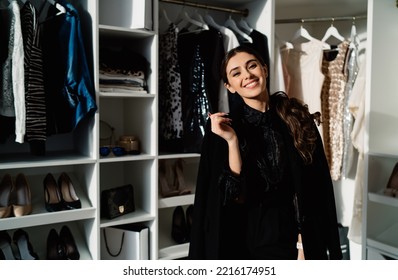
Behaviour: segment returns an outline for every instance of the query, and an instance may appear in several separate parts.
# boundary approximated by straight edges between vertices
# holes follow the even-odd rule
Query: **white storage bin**
[[[107,25],[125,28],[138,29],[142,29],[153,30],[152,5],[152,0],[116,0],[112,1],[106,0],[99,0],[99,23],[103,25]]]

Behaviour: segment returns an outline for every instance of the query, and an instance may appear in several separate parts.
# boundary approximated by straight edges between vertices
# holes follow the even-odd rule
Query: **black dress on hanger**
[[[219,85],[221,77],[220,72],[220,66],[224,55],[223,38],[221,32],[211,27],[210,29],[193,32],[188,32],[180,31],[178,38],[178,56],[180,67],[181,76],[182,106],[184,152],[200,152],[203,135],[208,113],[218,109],[218,105]]]

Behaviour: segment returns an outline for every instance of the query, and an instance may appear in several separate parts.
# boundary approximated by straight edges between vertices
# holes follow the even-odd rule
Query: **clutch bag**
[[[134,192],[134,188],[130,183],[125,185],[101,191],[101,216],[104,218],[113,219],[128,213],[135,211]]]

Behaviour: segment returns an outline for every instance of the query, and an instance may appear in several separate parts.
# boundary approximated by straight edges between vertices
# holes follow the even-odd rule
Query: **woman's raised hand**
[[[211,120],[211,128],[212,132],[226,140],[228,142],[232,140],[236,137],[236,134],[234,130],[231,126],[232,119],[228,118],[228,113],[220,112],[218,112],[213,114],[210,113],[208,114]]]

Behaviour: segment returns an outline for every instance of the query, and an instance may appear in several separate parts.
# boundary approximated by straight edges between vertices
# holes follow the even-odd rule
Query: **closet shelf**
[[[153,98],[157,95],[150,93],[137,91],[133,91],[130,93],[111,92],[100,92],[99,95],[100,97],[123,98]]]
[[[136,209],[134,212],[127,214],[124,215],[110,220],[108,219],[101,218],[100,227],[102,228],[121,225],[126,224],[138,223],[143,222],[151,221],[155,219],[155,217],[146,211],[141,209]]]
[[[121,37],[126,36],[130,37],[133,35],[136,37],[142,38],[154,36],[156,33],[153,31],[126,28],[114,26],[100,24],[98,27],[99,33],[101,35],[106,35],[119,36]]]
[[[137,155],[132,155],[116,156],[110,155],[106,157],[101,157],[99,161],[101,163],[106,163],[121,162],[136,161],[151,160],[155,159],[155,156],[154,155],[144,154],[141,154]]]
[[[192,153],[174,154],[170,154],[162,153],[164,154],[160,154],[158,158],[161,159],[168,159],[185,158],[200,158],[200,154],[196,153]]]
[[[159,199],[158,206],[159,209],[163,208],[167,208],[174,207],[181,205],[189,205],[194,203],[194,194],[188,194],[190,195],[173,196],[175,197],[163,198]]]
[[[373,235],[369,234],[367,240],[367,245],[374,248],[393,254],[398,257],[398,238],[397,240],[398,232],[398,224],[395,224],[383,232]]]
[[[188,256],[189,244],[190,243],[186,243],[182,244],[166,247],[159,250],[159,259],[162,260],[168,260],[179,259],[184,258]]]
[[[383,189],[378,192],[369,192],[368,195],[369,201],[385,205],[389,206],[398,207],[398,198],[390,197],[383,194],[384,189]]]
[[[40,157],[35,156],[26,154],[2,154],[0,161],[0,169],[11,169],[26,168],[39,167],[48,166],[46,167],[55,166],[76,165],[91,164],[95,164],[96,160],[92,158],[85,156],[81,155],[76,152],[71,153],[67,152],[47,152],[46,156]]]
[[[5,218],[1,219],[2,228],[12,229],[32,227],[35,226],[47,225],[55,223],[64,223],[72,221],[84,220],[89,219],[94,219],[96,216],[96,208],[92,207],[84,207],[86,208],[72,210],[68,210],[56,212],[43,212],[46,210],[43,208],[41,213],[35,213],[28,215],[20,217],[15,217]]]

